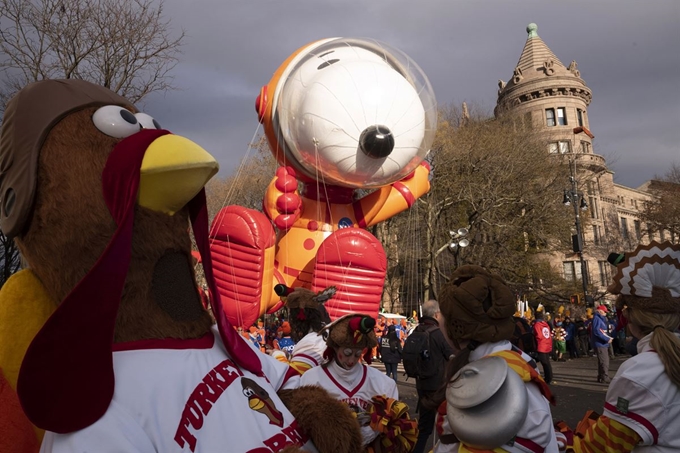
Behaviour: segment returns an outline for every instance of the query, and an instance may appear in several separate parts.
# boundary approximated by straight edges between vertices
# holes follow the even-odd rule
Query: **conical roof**
[[[508,82],[507,87],[538,78],[546,78],[558,75],[576,75],[569,71],[537,34],[538,25],[531,23],[526,28],[528,35],[526,42],[512,77]]]
[[[568,67],[564,65],[537,34],[538,25],[531,23],[526,28],[528,37],[512,76],[508,82],[499,81],[499,105],[513,100],[518,97],[530,92],[541,92],[559,90],[571,91],[577,95],[583,95],[588,104],[591,96],[590,91],[581,78],[576,62],[572,61]]]

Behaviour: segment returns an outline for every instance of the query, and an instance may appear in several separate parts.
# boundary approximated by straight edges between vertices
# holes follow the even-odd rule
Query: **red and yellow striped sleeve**
[[[292,359],[292,360],[293,361],[289,362],[289,366],[294,369],[301,375],[305,373],[307,371],[313,367],[308,363]]]
[[[577,433],[573,439],[573,446],[569,446],[567,451],[578,453],[629,453],[643,440],[634,430],[623,424],[606,416],[602,415],[595,420],[591,420],[588,427],[578,426]]]

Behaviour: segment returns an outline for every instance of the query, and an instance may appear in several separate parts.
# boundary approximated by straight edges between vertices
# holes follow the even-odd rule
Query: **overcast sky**
[[[510,79],[527,38],[526,25],[536,22],[539,36],[565,66],[575,59],[582,77],[594,94],[588,111],[595,152],[605,157],[617,183],[635,188],[656,175],[662,175],[673,161],[680,164],[680,0],[571,0],[562,2],[537,0],[165,0],[165,14],[175,29],[185,29],[187,36],[180,62],[173,72],[178,90],[150,96],[142,107],[160,121],[162,126],[198,142],[220,161],[222,177],[234,172],[254,136],[261,132],[254,107],[260,87],[266,84],[277,67],[296,49],[309,42],[329,37],[373,38],[401,49],[420,65],[429,78],[440,105],[468,102],[491,114],[496,101],[499,79]]]

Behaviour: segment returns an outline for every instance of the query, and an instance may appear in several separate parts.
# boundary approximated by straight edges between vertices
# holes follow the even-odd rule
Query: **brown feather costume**
[[[101,132],[93,125],[93,114],[104,105],[120,106],[135,114],[135,109],[128,101],[103,88],[78,80],[36,82],[23,90],[8,105],[4,119],[0,147],[0,226],[6,234],[15,238],[22,253],[53,303],[67,300],[85,282],[103,258],[120,252],[109,247],[123,228],[122,222],[116,222],[102,195],[103,171],[110,166],[110,156],[125,139],[111,137]],[[201,338],[211,330],[212,318],[202,305],[194,276],[188,227],[189,211],[185,206],[172,216],[136,204],[130,244],[130,264],[125,273],[119,305],[115,307],[115,322],[107,348],[113,343],[170,338],[182,340]],[[63,420],[67,414],[80,412],[56,397],[56,401],[44,401],[50,407],[42,414],[33,400],[24,408],[31,419],[42,427],[61,432],[68,432],[85,428],[102,416],[98,409],[92,411],[86,398],[73,400],[74,406],[89,413],[73,423]],[[300,416],[299,427],[314,436],[311,440],[325,446],[321,452],[341,451],[352,452],[353,440],[360,436],[350,413],[334,412],[335,420],[344,418],[346,429],[339,431],[321,418]],[[45,356],[51,346],[37,354],[32,344],[28,352],[33,360],[27,368],[30,376],[22,381],[20,374],[18,393],[35,400],[35,383],[49,383],[50,376],[69,377],[76,362],[64,362],[61,369],[48,369],[35,382],[40,366],[34,359]],[[337,402],[324,392],[316,392],[312,398],[302,390],[286,391],[287,400],[295,407],[313,401],[320,407]],[[234,362],[258,356],[240,339],[234,344],[223,341]],[[95,321],[103,302],[94,298],[83,301],[91,312]],[[45,326],[56,332],[68,333],[70,325],[53,322],[54,314]],[[167,132],[147,133],[133,143],[151,142]],[[229,325],[225,334],[222,321],[219,329],[223,339],[237,337]],[[95,364],[104,362],[85,356],[76,361]],[[78,315],[81,325],[88,322],[88,313]],[[102,300],[106,299],[108,287],[102,286]],[[64,312],[65,302],[59,305],[55,314]],[[111,397],[103,395],[104,411]],[[102,392],[106,392],[107,384],[101,381]],[[89,340],[86,336],[78,341],[87,344]],[[0,356],[0,369],[5,361]]]

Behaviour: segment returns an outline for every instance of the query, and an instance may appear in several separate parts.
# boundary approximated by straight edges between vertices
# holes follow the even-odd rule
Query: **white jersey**
[[[372,404],[372,397],[381,395],[398,400],[398,391],[396,382],[385,374],[372,367],[359,363],[349,370],[345,370],[333,360],[323,366],[312,368],[302,376],[300,385],[318,385],[327,390],[332,396],[345,403],[354,411],[361,415],[365,414]],[[366,445],[376,438],[379,433],[366,426],[362,426],[361,430],[363,438],[363,444]]]
[[[650,346],[653,333],[641,339],[637,346],[639,353],[622,364],[607,391],[604,415],[621,423],[632,429],[642,438],[642,442],[632,451],[639,452],[680,452],[680,389],[670,380],[658,355]]]
[[[550,404],[540,391],[537,385],[531,382],[526,382],[528,401],[528,409],[527,418],[517,434],[512,445],[507,444],[500,447],[505,451],[512,453],[559,453],[550,407]],[[469,361],[473,362],[495,352],[513,349],[511,343],[505,340],[500,342],[490,343],[483,343],[470,353]],[[433,453],[449,453],[458,452],[460,444],[456,443],[449,444],[437,443],[434,448]],[[444,416],[442,427],[444,434],[452,434],[446,415]],[[529,363],[532,358],[522,352],[522,358]]]
[[[311,367],[316,367],[324,364],[328,361],[323,356],[327,346],[323,336],[315,332],[311,332],[304,336],[294,347],[291,362],[301,362],[306,364]]]
[[[264,354],[258,354],[265,377],[259,377],[238,367],[229,357],[222,343],[219,333],[215,329],[201,339],[191,340],[148,340],[115,345],[113,355],[115,378],[114,394],[108,410],[97,422],[82,430],[68,434],[46,433],[40,453],[83,452],[169,453],[178,452],[212,453],[220,451],[241,452],[277,452],[289,445],[300,445],[311,451],[316,451],[308,438],[299,428],[296,421],[277,396],[276,391],[283,388],[296,388],[299,384],[299,375],[292,373],[290,367]]]

